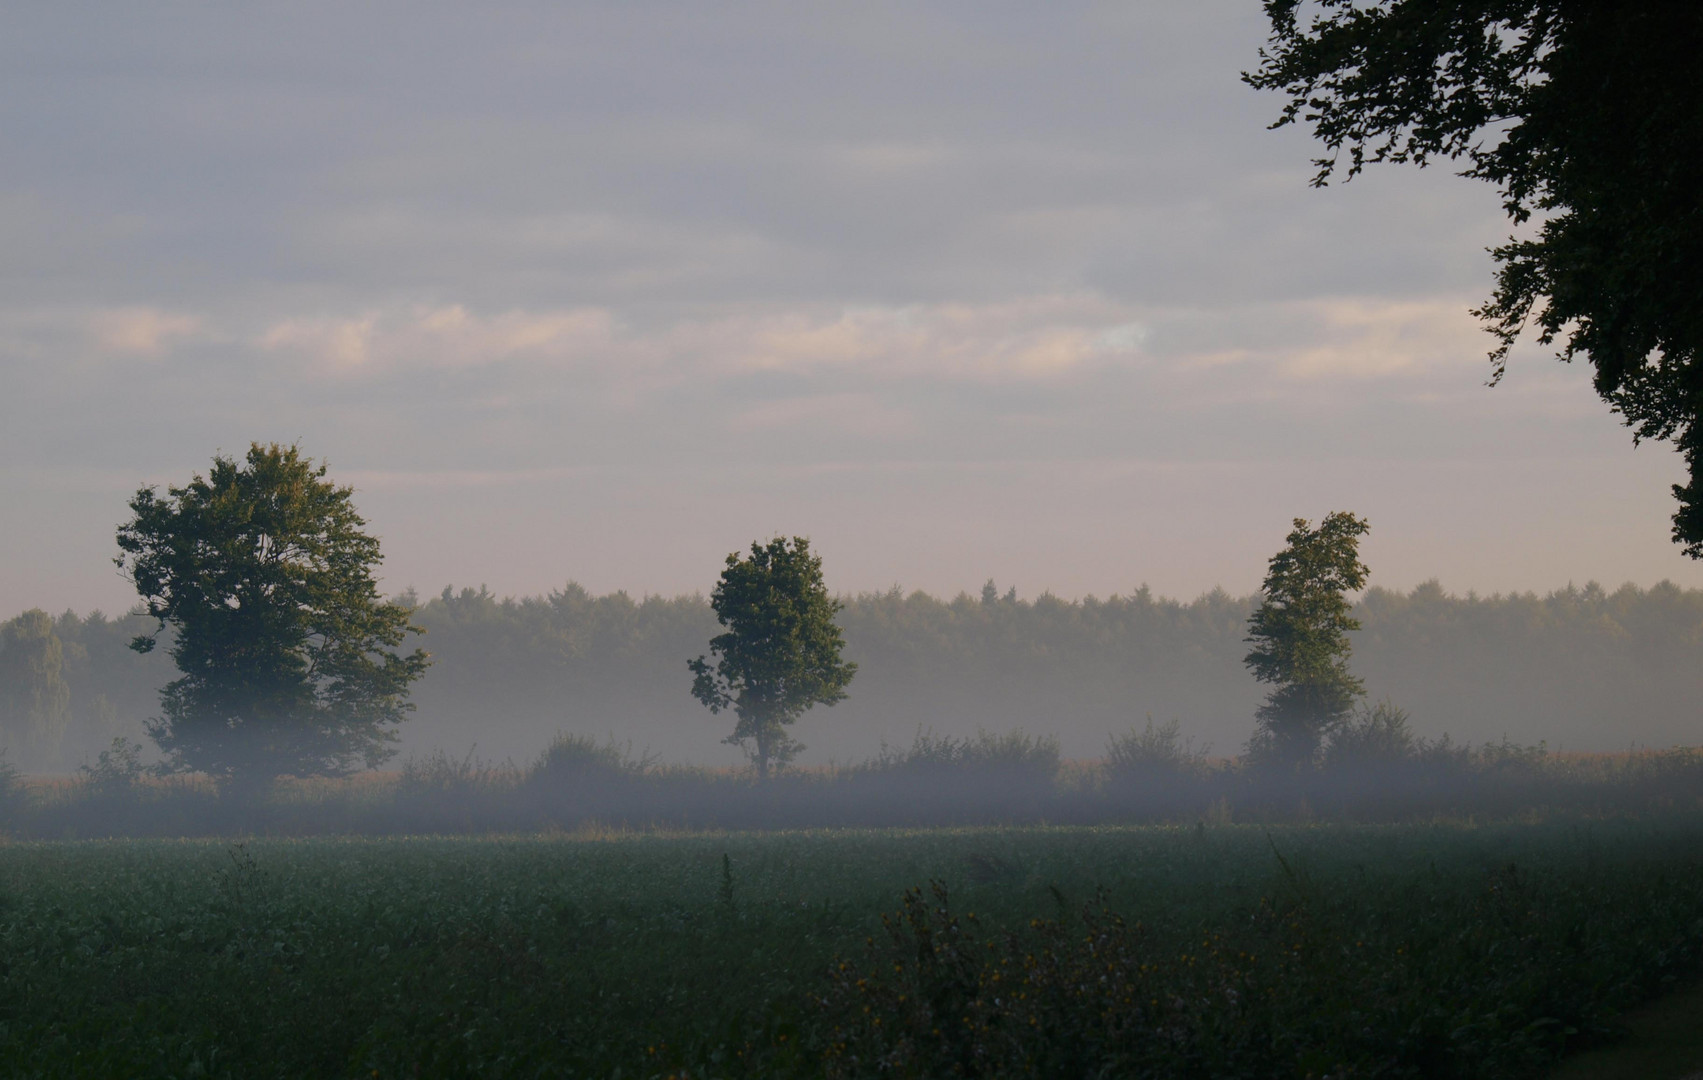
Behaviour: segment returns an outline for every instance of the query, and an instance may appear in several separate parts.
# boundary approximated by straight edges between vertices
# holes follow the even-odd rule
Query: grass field
[[[1036,1075],[1104,1067],[1121,1076],[1540,1076],[1562,1052],[1610,1039],[1614,1014],[1694,974],[1703,951],[1703,819],[1496,825],[1048,828],[746,834],[38,842],[0,845],[0,1073],[71,1076],[559,1076],[876,1075]]]

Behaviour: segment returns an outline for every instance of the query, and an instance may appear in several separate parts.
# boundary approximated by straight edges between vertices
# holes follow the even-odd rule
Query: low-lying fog
[[[909,747],[919,728],[950,737],[1018,729],[1056,737],[1066,758],[1100,758],[1110,737],[1153,720],[1179,723],[1183,737],[1224,757],[1241,752],[1263,691],[1242,666],[1246,621],[1255,599],[1214,592],[1185,603],[1139,594],[1101,599],[1018,598],[996,586],[948,600],[894,591],[848,597],[840,617],[850,658],[860,665],[846,702],[807,713],[794,730],[807,749],[800,764],[845,763],[871,758],[886,744]],[[1374,701],[1388,699],[1408,713],[1415,734],[1473,742],[1507,739],[1569,750],[1618,750],[1697,743],[1703,711],[1703,590],[1583,587],[1539,595],[1455,596],[1430,583],[1405,594],[1373,588],[1360,599],[1352,665]],[[729,716],[712,716],[689,696],[688,660],[703,653],[718,626],[703,597],[633,599],[623,593],[595,597],[573,584],[546,597],[511,600],[475,590],[448,590],[421,603],[416,617],[435,663],[413,692],[417,711],[403,729],[403,755],[441,750],[526,765],[560,732],[607,737],[666,763],[734,765],[742,756],[721,741],[732,728]],[[7,732],[10,759],[26,771],[70,771],[119,734],[137,738],[172,670],[163,650],[141,657],[124,648],[142,620],[67,616],[34,622],[58,641],[68,699],[61,733]],[[23,649],[21,615],[7,639]],[[0,651],[0,681],[17,677]],[[18,695],[0,685],[0,706]]]

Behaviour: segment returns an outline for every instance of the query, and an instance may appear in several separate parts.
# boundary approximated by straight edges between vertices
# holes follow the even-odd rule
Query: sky
[[[385,550],[385,589],[478,586],[524,596],[576,581],[597,592],[708,592],[728,552],[777,534],[811,536],[834,590],[976,591],[989,578],[1026,596],[1255,589],[1293,519],[1349,509],[1371,519],[1362,551],[1376,585],[1405,589],[1434,577],[1452,591],[1546,590],[1587,581],[1703,585],[1703,571],[1667,539],[1680,460],[1665,443],[1637,446],[1589,388],[1588,371],[1523,345],[1501,386],[1487,388],[1489,338],[1468,312],[1491,288],[1490,248],[1508,233],[1494,189],[1441,169],[1376,169],[1347,185],[1309,187],[1317,150],[1303,129],[1267,130],[1282,101],[1241,84],[1267,32],[1254,0],[1174,2],[324,4],[46,4],[13,7],[0,48],[0,610],[124,610],[135,596],[112,564],[113,534],[138,486],[177,483],[257,441],[296,442],[346,484]]]

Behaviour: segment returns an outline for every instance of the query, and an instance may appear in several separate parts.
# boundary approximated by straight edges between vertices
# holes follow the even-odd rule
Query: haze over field
[[[111,568],[113,529],[138,483],[179,481],[254,440],[295,441],[332,464],[385,544],[387,589],[485,581],[497,594],[538,595],[575,578],[595,593],[707,591],[726,552],[775,533],[811,535],[835,591],[975,591],[990,574],[1023,594],[1252,592],[1291,517],[1351,508],[1373,522],[1364,550],[1374,584],[1405,590],[1435,576],[1450,590],[1554,589],[1572,581],[1703,584],[1703,570],[1668,543],[1669,486],[1682,472],[1666,445],[1635,449],[1577,371],[1528,348],[1493,392],[1470,306],[1484,296],[1504,224],[1494,191],[1435,170],[1382,170],[1322,194],[1306,187],[1315,150],[1303,131],[1264,132],[1281,104],[1238,83],[1268,31],[1257,3],[1215,0],[1189,4],[868,4],[832,11],[760,3],[422,8],[414,5],[42,6],[11,13],[0,64],[0,381],[0,611],[128,608],[134,596]]]
[[[0,1061],[17,1076],[694,1076],[882,1080],[897,1076],[1696,1076],[1703,942],[1703,528],[1703,3],[1383,0],[692,0],[498,0],[481,4],[64,0],[7,7],[0,74]]]
[[[1183,603],[1144,593],[1079,602],[1001,594],[947,598],[889,592],[845,598],[846,656],[860,665],[846,702],[809,711],[794,727],[808,765],[862,762],[888,748],[909,749],[920,729],[938,739],[1022,731],[1053,739],[1069,758],[1101,758],[1113,737],[1174,721],[1182,741],[1219,758],[1240,754],[1253,731],[1254,710],[1265,691],[1242,664],[1253,598],[1214,593]],[[1694,744],[1703,689],[1703,590],[1581,587],[1544,596],[1454,597],[1430,583],[1405,594],[1373,588],[1357,608],[1351,668],[1365,679],[1371,702],[1388,700],[1409,713],[1415,735],[1477,744],[1507,740],[1568,751],[1615,751]],[[744,755],[722,742],[733,723],[692,701],[687,663],[720,628],[703,597],[634,599],[570,588],[515,602],[470,589],[424,598],[416,616],[435,661],[412,691],[418,710],[399,730],[405,759],[439,751],[496,762],[530,763],[560,734],[612,741],[665,764],[737,765]],[[159,714],[158,688],[175,675],[164,649],[140,657],[124,646],[147,622],[65,619],[57,623],[69,693],[69,726],[52,750],[13,746],[11,759],[38,771],[65,771],[92,759],[116,734],[142,741],[144,720]]]

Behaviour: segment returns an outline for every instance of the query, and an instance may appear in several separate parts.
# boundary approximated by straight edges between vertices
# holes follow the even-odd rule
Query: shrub
[[[858,771],[887,772],[941,772],[964,773],[989,772],[1050,780],[1055,777],[1060,765],[1060,748],[1057,738],[1050,736],[1035,736],[1019,730],[997,735],[980,730],[974,737],[960,739],[949,736],[938,736],[927,730],[919,729],[909,750],[898,750],[883,744],[880,754]]]
[[[122,736],[112,738],[108,748],[100,752],[94,765],[79,766],[86,793],[97,798],[124,798],[136,795],[146,770],[141,760],[142,746]]]
[[[1181,739],[1179,722],[1175,720],[1156,727],[1150,715],[1143,730],[1134,729],[1112,736],[1107,745],[1105,765],[1108,776],[1115,780],[1139,779],[1160,776],[1178,776],[1200,772],[1204,764],[1205,753],[1194,751],[1192,742]]]
[[[1019,729],[1002,735],[995,735],[982,731],[962,744],[964,764],[973,769],[1010,774],[1020,774],[1035,779],[1052,780],[1060,767],[1060,745],[1055,736],[1033,736]]]
[[[1374,706],[1361,705],[1349,719],[1333,733],[1323,763],[1329,768],[1393,764],[1414,759],[1421,744],[1410,729],[1408,713],[1386,700]]]
[[[1418,740],[1414,752],[1416,761],[1437,771],[1467,771],[1473,763],[1474,753],[1469,743],[1456,744],[1447,733],[1435,740]]]
[[[1511,742],[1504,736],[1500,743],[1484,743],[1474,751],[1474,764],[1483,770],[1491,771],[1537,773],[1545,766],[1548,756],[1547,743],[1542,741],[1535,745],[1524,745]]]
[[[512,786],[512,769],[501,769],[475,757],[476,748],[470,748],[465,756],[458,759],[439,749],[424,757],[411,756],[403,761],[397,788],[398,798],[411,799],[484,793],[497,788]]]
[[[600,743],[589,735],[564,733],[558,735],[542,753],[527,774],[528,784],[556,785],[607,782],[643,777],[654,763],[649,756],[631,757],[630,747],[617,744],[611,740]]]
[[[883,740],[877,756],[851,769],[855,772],[879,772],[944,770],[956,767],[960,761],[959,741],[950,736],[935,736],[932,731],[919,728],[910,747],[906,750],[890,746]]]

